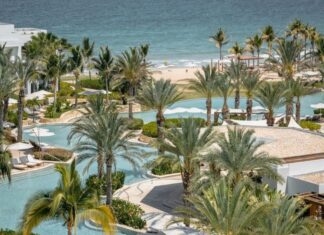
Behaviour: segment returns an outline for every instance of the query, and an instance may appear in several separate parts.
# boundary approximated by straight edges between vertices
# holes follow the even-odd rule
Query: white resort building
[[[14,24],[12,24],[0,22],[0,45],[4,45],[5,43],[5,47],[12,50],[12,54],[13,58],[22,56],[22,48],[26,42],[30,41],[32,36],[37,34],[41,32],[47,32],[47,30],[40,29],[34,28],[16,28]],[[29,83],[26,88],[26,93],[29,94],[32,92],[32,87],[31,83]]]

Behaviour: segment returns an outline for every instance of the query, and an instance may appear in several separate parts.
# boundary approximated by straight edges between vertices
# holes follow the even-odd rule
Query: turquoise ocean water
[[[169,65],[182,66],[198,65],[203,62],[209,62],[211,58],[215,58],[219,55],[213,44],[207,38],[219,27],[224,28],[229,35],[231,41],[227,47],[235,41],[244,42],[246,37],[250,36],[261,29],[264,25],[272,24],[276,32],[282,33],[289,22],[296,18],[300,19],[317,27],[324,34],[324,0],[318,0],[177,0],[62,0],[0,0],[0,21],[13,23],[20,27],[37,27],[46,29],[68,39],[74,43],[79,43],[82,37],[87,36],[96,42],[97,47],[108,44],[115,53],[141,43],[147,43],[151,45],[150,59],[158,66],[167,61]]]

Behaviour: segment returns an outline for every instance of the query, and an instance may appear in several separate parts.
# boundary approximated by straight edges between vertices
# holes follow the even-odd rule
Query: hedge
[[[74,153],[70,151],[65,149],[57,148],[53,148],[49,149],[46,149],[42,151],[36,152],[34,152],[35,158],[40,160],[55,161],[63,161],[65,162],[72,158],[73,154]]]
[[[73,89],[71,84],[66,82],[60,82],[60,90],[59,90],[57,95],[61,97],[71,97],[75,95],[75,93],[74,89]]]
[[[116,219],[118,223],[129,226],[136,229],[143,229],[147,222],[140,217],[144,214],[144,211],[137,205],[121,199],[113,199],[112,204],[112,209]]]
[[[179,173],[180,171],[180,166],[174,167],[173,163],[172,162],[165,159],[162,161],[156,161],[159,159],[155,159],[149,164],[152,166],[151,171],[153,174],[158,175],[165,175],[175,173]]]
[[[98,194],[101,195],[105,195],[106,193],[106,183],[104,177],[103,179],[99,179],[97,175],[91,175],[86,181],[86,186],[94,189],[97,190]],[[121,171],[117,171],[112,173],[112,186],[113,192],[123,187],[125,179],[125,173]]]
[[[143,127],[143,131],[142,133],[147,136],[155,138],[158,136],[157,129],[157,125],[155,121],[147,123]],[[175,119],[177,118],[173,118],[171,119],[166,119],[164,123],[164,128],[166,128],[168,129],[172,127],[181,127],[182,120],[185,118],[181,118]],[[194,118],[195,122],[196,120],[202,128],[205,124],[205,120],[202,118]]]
[[[321,114],[321,117],[324,117],[324,109],[316,109],[312,112],[314,112],[314,114]]]
[[[96,89],[97,90],[105,89],[105,85],[102,80],[98,79],[83,79],[82,81],[81,79],[79,83],[82,88]]]
[[[321,126],[320,124],[310,121],[305,120],[301,120],[300,123],[299,123],[302,128],[312,130],[310,131],[315,131],[320,130]]]
[[[21,232],[17,232],[13,230],[9,229],[0,229],[0,235],[20,235],[23,233]],[[32,233],[29,235],[37,235],[39,234]]]

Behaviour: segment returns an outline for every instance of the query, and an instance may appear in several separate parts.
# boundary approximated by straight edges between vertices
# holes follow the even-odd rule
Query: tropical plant
[[[10,162],[12,157],[10,152],[8,151],[1,151],[0,154],[0,180],[3,179],[7,178],[9,182],[10,184],[11,182],[11,167]],[[0,144],[2,144],[1,142]]]
[[[105,81],[106,95],[106,99],[108,103],[109,95],[109,87],[112,77],[113,64],[114,60],[111,52],[109,48],[107,47],[101,47],[100,50],[98,58],[93,58],[94,67],[98,72],[101,79]]]
[[[274,124],[274,110],[280,106],[284,103],[283,98],[284,89],[280,83],[276,83],[274,84],[269,82],[265,82],[261,84],[257,90],[254,98],[259,104],[268,109],[268,113],[266,114],[267,124],[269,126],[273,126]]]
[[[315,44],[316,44],[315,56],[318,60],[319,62],[324,63],[324,37],[321,37],[317,39]]]
[[[200,165],[198,159],[202,151],[208,148],[215,140],[215,134],[210,125],[206,130],[202,130],[199,124],[192,117],[187,119],[183,119],[180,129],[175,127],[167,130],[163,130],[164,138],[159,144],[160,148],[166,151],[167,154],[163,155],[165,158],[169,158],[173,163],[175,165],[179,165],[180,169],[183,186],[184,190],[184,195],[186,199],[191,193],[190,188],[194,174],[199,171]],[[189,206],[188,202],[185,198],[184,203],[187,207]],[[188,220],[184,222],[188,227],[189,223]]]
[[[149,49],[149,44],[142,44],[144,45],[140,45],[140,53],[142,54],[143,58],[143,62],[146,63],[146,59],[148,55]]]
[[[253,48],[255,49],[252,51],[256,51],[257,53],[257,65],[259,68],[260,55],[260,51],[262,46],[263,40],[262,41],[262,36],[258,35],[260,34],[256,34],[252,37],[248,38],[248,45]]]
[[[272,44],[276,37],[275,33],[272,26],[270,25],[266,26],[262,31],[262,36],[261,36],[263,41],[267,43],[268,47],[268,51],[269,55],[272,55]]]
[[[18,82],[18,88],[19,92],[18,99],[18,116],[17,137],[17,141],[20,142],[22,141],[23,117],[24,107],[25,103],[24,99],[25,95],[25,88],[29,82],[36,78],[37,74],[36,68],[35,64],[31,61],[23,61],[19,58],[17,58],[14,64],[15,77],[16,75]]]
[[[79,111],[85,115],[97,115],[102,114],[109,111],[111,109],[116,108],[112,105],[107,105],[104,100],[105,98],[106,97],[102,94],[96,94],[98,95],[88,96],[87,99],[87,106],[85,106],[85,111]]]
[[[86,171],[93,162],[97,161],[98,167],[98,177],[101,178],[104,172],[103,168],[105,163],[106,168],[105,177],[107,185],[106,200],[106,205],[111,205],[112,201],[112,168],[116,163],[116,158],[122,158],[129,162],[134,168],[138,167],[138,164],[141,158],[138,154],[137,148],[129,143],[128,140],[133,137],[133,132],[126,132],[127,127],[123,120],[118,117],[118,112],[112,110],[99,115],[89,115],[72,124],[72,128],[68,137],[69,143],[73,138],[76,142],[74,150],[79,153],[79,159],[91,158],[85,169]]]
[[[247,70],[246,66],[239,62],[234,62],[233,59],[228,67],[227,65],[225,72],[231,80],[234,88],[235,88],[235,107],[237,110],[240,106],[240,88],[242,84],[242,79],[246,76],[246,72]]]
[[[216,94],[217,76],[216,67],[215,67],[211,64],[212,65],[202,66],[202,72],[199,71],[199,70],[195,72],[196,79],[192,79],[188,80],[189,84],[189,89],[190,89],[198,93],[206,98],[207,120],[206,124],[209,125],[211,124],[211,118],[212,100],[212,96]]]
[[[253,135],[255,131],[242,128],[233,127],[235,128],[227,128],[227,134],[221,133],[216,140],[218,146],[217,150],[211,152],[205,156],[203,156],[201,160],[205,158],[209,159],[209,162],[217,166],[221,169],[226,171],[229,180],[236,184],[249,174],[251,177],[251,172],[255,175],[262,177],[266,177],[277,181],[282,179],[281,178],[273,167],[281,163],[281,160],[276,157],[269,156],[269,154],[263,151],[260,151],[260,147],[264,144],[262,141],[258,141]]]
[[[118,69],[118,73],[116,76],[124,81],[124,83],[129,83],[129,95],[134,98],[137,93],[137,89],[143,81],[143,79],[146,79],[149,74],[148,69],[148,64],[144,62],[144,58],[142,53],[136,48],[130,48],[130,51],[124,51],[121,55],[117,57],[116,65]],[[129,119],[133,119],[133,100],[129,100]]]
[[[83,38],[81,47],[80,51],[81,49],[82,58],[83,56],[84,66],[88,69],[89,75],[89,79],[91,79],[91,72],[92,62],[91,64],[93,54],[94,52],[94,47],[95,43],[93,42],[91,43],[89,38],[85,37],[86,38]]]
[[[218,77],[217,82],[217,93],[223,96],[223,101],[222,112],[223,120],[228,119],[228,114],[229,110],[227,102],[229,96],[232,91],[233,87],[232,81],[231,79],[226,73],[224,74],[219,73],[217,77]]]
[[[294,97],[296,97],[295,106],[295,111],[296,121],[299,122],[300,122],[301,105],[300,98],[305,95],[306,95],[308,90],[305,85],[299,77],[298,79],[293,81],[292,85],[290,88]]]
[[[248,72],[247,71],[246,76],[243,77],[242,82],[243,87],[244,87],[247,100],[246,102],[246,106],[247,120],[251,120],[253,104],[253,99],[255,95],[257,89],[260,84],[260,73],[256,71],[257,72]]]
[[[76,169],[76,164],[74,160],[70,166],[62,165],[55,165],[55,171],[60,174],[60,179],[58,185],[53,191],[43,192],[39,192],[29,199],[24,210],[21,225],[21,229],[24,235],[30,234],[34,228],[44,221],[52,219],[58,220],[63,220],[65,226],[67,227],[68,235],[72,235],[72,230],[77,229],[77,225],[86,219],[90,219],[101,226],[105,234],[112,234],[114,230],[113,224],[115,220],[109,206],[101,205],[97,194],[93,189],[83,187],[78,173]]]
[[[281,82],[284,89],[283,96],[284,98],[284,102],[286,107],[286,124],[289,124],[292,116],[293,114],[293,101],[294,97],[292,88],[294,83],[294,80],[286,80],[283,82]]]
[[[319,33],[317,32],[316,27],[309,27],[308,30],[308,34],[311,45],[311,54],[312,54],[311,58],[312,66],[314,66],[314,62],[315,62],[314,58],[315,48],[315,44],[319,37]]]
[[[75,78],[75,105],[74,103],[75,108],[77,108],[78,100],[79,82],[79,78],[84,68],[84,60],[82,54],[82,52],[80,46],[76,46],[71,48],[71,55],[68,59],[68,65],[70,72],[71,70]]]
[[[155,80],[144,85],[137,98],[138,102],[142,105],[146,106],[148,108],[152,109],[157,110],[156,119],[158,135],[161,139],[162,135],[161,128],[163,127],[165,119],[163,113],[166,108],[181,99],[181,94],[178,90],[176,85],[171,83],[170,80],[159,79],[161,80]]]
[[[219,48],[219,59],[221,60],[223,58],[222,53],[222,47],[228,43],[229,41],[229,40],[225,32],[222,28],[219,28],[217,32],[214,35],[210,36],[210,39],[214,42],[216,47]]]
[[[299,19],[295,19],[293,22],[288,25],[288,30],[286,31],[286,35],[288,36],[292,36],[293,38],[293,40],[297,40],[301,32],[303,27],[303,23]]]
[[[269,64],[270,69],[278,73],[278,75],[285,78],[286,80],[293,79],[293,74],[294,76],[296,69],[297,71],[297,66],[301,66],[303,65],[303,61],[299,61],[298,59],[300,54],[302,50],[302,46],[299,41],[296,40],[278,39],[276,45],[274,49],[276,56],[271,55],[267,60],[268,66]]]
[[[235,42],[233,46],[229,49],[229,52],[235,55],[238,61],[239,61],[245,50],[243,47],[242,48],[238,42]]]

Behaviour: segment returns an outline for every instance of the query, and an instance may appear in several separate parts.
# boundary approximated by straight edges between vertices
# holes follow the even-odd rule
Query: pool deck
[[[182,235],[189,234],[193,235],[204,234],[193,229],[185,227],[185,225],[181,223],[177,223],[167,226],[175,217],[173,209],[182,204],[181,196],[182,194],[182,183],[180,175],[173,175],[164,177],[154,178],[130,185],[124,187],[116,192],[114,196],[131,202],[140,205],[145,212],[143,217],[147,222],[148,230],[162,231],[165,234],[175,235],[173,234]]]

